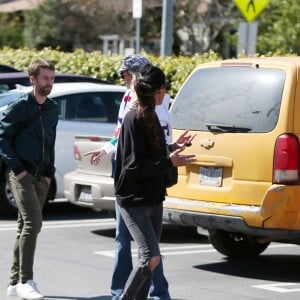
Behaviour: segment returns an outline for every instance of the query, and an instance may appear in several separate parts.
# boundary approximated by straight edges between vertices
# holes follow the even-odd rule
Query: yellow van
[[[299,144],[300,132],[300,57],[273,57],[271,58],[249,58],[219,61],[202,64],[191,73],[178,93],[171,108],[171,118],[175,137],[187,129],[197,134],[191,147],[187,148],[185,153],[195,154],[198,161],[188,166],[179,168],[178,184],[168,190],[168,195],[164,204],[164,221],[208,229],[209,237],[212,244],[220,253],[230,257],[250,257],[258,255],[264,251],[272,241],[300,244],[300,195],[299,162],[300,148]]]

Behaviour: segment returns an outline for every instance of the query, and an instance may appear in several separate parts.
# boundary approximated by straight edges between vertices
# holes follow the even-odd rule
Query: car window
[[[26,86],[30,86],[29,77],[28,79],[28,74],[24,73],[24,75],[21,75],[23,74],[19,72],[17,73],[13,72],[11,73],[0,73],[0,92],[5,92],[8,90],[14,89],[18,86],[16,85]]]
[[[4,93],[0,94],[0,107],[3,107],[7,105],[11,102],[21,97],[22,95],[22,93],[20,92],[6,92],[8,93]]]
[[[8,90],[15,89],[17,85],[26,86],[30,86],[30,83],[29,78],[27,73],[23,72],[17,72],[1,73],[0,71],[0,93],[6,92]],[[109,81],[82,75],[56,73],[55,76],[55,83],[68,82],[86,82],[103,83],[110,84],[111,82]]]
[[[218,128],[230,128],[230,126],[243,129],[247,132],[267,132],[272,130],[276,126],[278,117],[285,79],[285,72],[282,70],[261,68],[239,67],[225,67],[202,69],[195,72],[184,85],[176,97],[171,112],[171,120],[173,128],[182,129],[207,131],[211,129],[210,125],[222,125]],[[185,118],[188,114],[189,118]]]
[[[0,82],[0,93],[2,93],[7,91],[11,88],[8,87],[10,86],[6,84],[1,84]]]
[[[118,111],[123,96],[123,92],[95,92],[93,93],[86,93],[76,94],[53,98],[58,103],[59,115],[59,120],[79,121],[102,122],[106,122],[115,123],[117,119]]]

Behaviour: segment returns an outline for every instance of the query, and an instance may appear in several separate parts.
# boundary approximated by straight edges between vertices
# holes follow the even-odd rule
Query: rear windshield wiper
[[[208,123],[206,124],[205,124],[208,129],[209,130],[213,132],[248,132],[252,130],[252,128],[242,127],[240,127],[233,125],[218,124],[212,123]]]

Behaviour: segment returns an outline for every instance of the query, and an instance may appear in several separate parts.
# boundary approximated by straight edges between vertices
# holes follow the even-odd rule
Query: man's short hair
[[[50,70],[55,71],[55,67],[53,63],[51,61],[42,59],[36,59],[31,62],[28,68],[28,72],[29,76],[32,76],[37,77],[40,73],[40,69],[46,69]]]

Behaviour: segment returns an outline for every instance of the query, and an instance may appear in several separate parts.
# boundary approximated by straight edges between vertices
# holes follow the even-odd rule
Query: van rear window
[[[180,129],[197,130],[206,131],[216,129],[220,131],[225,131],[231,128],[236,128],[235,132],[269,132],[277,125],[285,78],[285,71],[277,69],[234,67],[221,67],[215,68],[201,69],[195,72],[187,81],[179,92],[174,102],[171,112],[171,120],[173,128]]]

